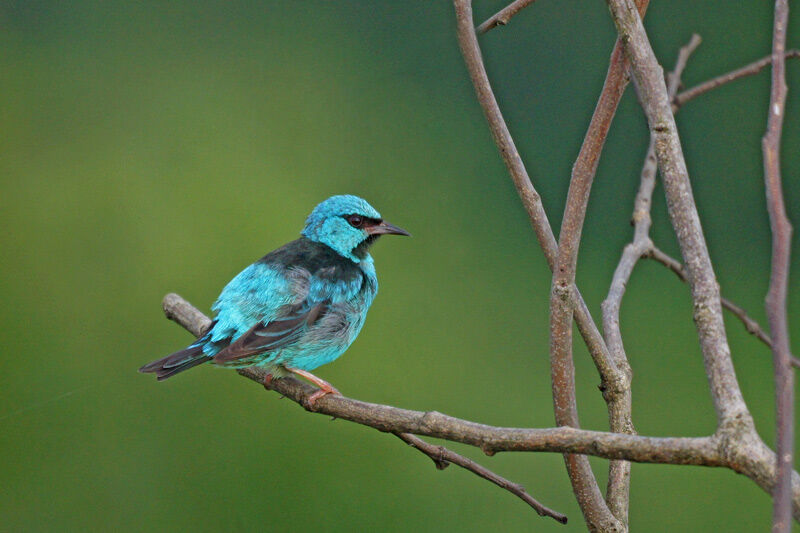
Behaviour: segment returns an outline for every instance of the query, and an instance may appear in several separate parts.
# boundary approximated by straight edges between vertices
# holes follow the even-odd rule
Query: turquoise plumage
[[[383,221],[379,213],[363,199],[350,195],[332,196],[319,204],[308,217],[301,237],[268,254],[242,271],[227,284],[212,307],[215,317],[210,330],[189,347],[139,368],[141,372],[155,373],[160,381],[204,362],[238,368],[255,365],[267,368],[271,377],[280,378],[290,372],[303,376],[319,386],[320,390],[312,396],[311,403],[326,393],[338,392],[329,384],[309,372],[338,358],[359,334],[378,288],[376,272],[369,248],[381,234],[409,235],[405,230]]]

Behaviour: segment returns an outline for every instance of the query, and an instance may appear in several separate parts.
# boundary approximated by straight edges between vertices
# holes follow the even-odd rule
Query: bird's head
[[[404,235],[409,236],[408,232],[383,220],[378,212],[365,200],[353,195],[340,195],[330,197],[315,207],[307,219],[302,235],[311,240],[327,245],[343,256],[355,262],[359,262],[367,256],[369,246],[381,235],[386,234]]]

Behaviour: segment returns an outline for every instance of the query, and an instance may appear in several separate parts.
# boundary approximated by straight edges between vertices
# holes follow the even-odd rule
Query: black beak
[[[365,228],[368,234],[373,235],[393,234],[395,235],[412,236],[407,231],[399,227],[385,221],[381,221],[379,224],[373,225]]]

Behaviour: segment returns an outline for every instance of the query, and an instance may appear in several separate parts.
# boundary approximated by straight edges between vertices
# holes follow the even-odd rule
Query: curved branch
[[[615,398],[614,409],[610,410],[611,417],[611,430],[616,432],[635,433],[631,415],[630,370],[620,328],[620,309],[626,286],[636,264],[642,254],[652,246],[649,234],[651,223],[650,209],[657,169],[653,138],[651,140],[642,170],[639,190],[636,196],[632,220],[635,228],[633,241],[625,247],[613,276],[607,297],[602,305],[603,327],[604,334],[610,353],[620,367],[627,369],[628,387]],[[609,468],[609,478],[606,498],[613,513],[620,519],[626,519],[628,514],[630,474],[630,463],[612,462]],[[690,56],[701,42],[700,38],[695,33],[687,45],[680,49],[674,70],[670,75],[668,88],[670,96],[675,94],[680,83],[682,73]]]
[[[396,436],[402,440],[431,458],[438,469],[445,469],[451,462],[493,483],[517,496],[528,504],[541,516],[550,517],[565,525],[568,520],[566,516],[543,505],[531,496],[522,485],[510,481],[498,475],[473,461],[442,446],[438,446],[428,443],[416,436],[406,433],[400,433]]]
[[[523,205],[526,210],[540,246],[543,251],[551,272],[556,267],[557,243],[540,198],[531,181],[502,115],[489,82],[472,22],[471,4],[469,0],[455,0],[458,40],[465,62],[479,102],[486,117],[491,132]],[[616,374],[605,343],[579,291],[575,287],[570,297],[575,299],[575,321],[600,375],[605,388],[610,388]]]
[[[558,253],[553,277],[550,304],[550,343],[551,373],[557,425],[580,427],[575,394],[572,343],[573,300],[569,294],[575,282],[579,246],[591,189],[599,160],[611,123],[628,82],[628,63],[623,54],[623,43],[617,38],[612,54],[603,87],[573,169],[558,244]],[[565,460],[573,488],[590,529],[611,530],[624,530],[627,524],[630,466],[624,463],[615,462],[610,465],[607,502],[603,499],[587,457],[566,456]],[[630,370],[627,360],[610,350],[613,386],[604,388],[604,397],[608,404],[611,431],[634,433],[631,415]],[[648,4],[647,0],[640,0],[636,3],[640,14],[644,14]]]

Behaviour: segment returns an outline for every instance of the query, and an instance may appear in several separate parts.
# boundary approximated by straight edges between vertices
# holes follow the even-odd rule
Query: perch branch
[[[392,433],[406,433],[433,437],[475,446],[489,455],[503,451],[574,453],[644,463],[679,464],[720,467],[727,467],[750,478],[769,493],[775,479],[775,466],[774,455],[753,433],[719,433],[711,437],[679,438],[648,437],[577,429],[566,427],[539,429],[496,427],[451,417],[434,411],[423,412],[364,402],[336,395],[328,395],[320,398],[311,409],[307,400],[317,389],[310,384],[289,377],[271,381],[269,388],[299,404],[308,411],[320,413]],[[201,335],[211,323],[210,319],[178,295],[170,294],[164,298],[163,305],[166,316],[197,336]],[[792,478],[794,517],[800,518],[800,476],[794,473]],[[251,367],[237,371],[243,376],[263,385],[266,374],[263,370]]]
[[[537,429],[490,426],[449,416],[435,411],[422,412],[366,402],[338,395],[325,395],[311,406],[307,400],[318,389],[310,384],[291,377],[272,380],[266,387],[293,401],[309,411],[353,422],[391,433],[405,433],[444,439],[477,447],[488,455],[506,451],[574,453],[646,463],[685,464],[708,466],[725,466],[724,459],[717,445],[717,437],[675,438],[647,437],[586,430],[565,427]],[[177,294],[166,295],[162,304],[166,316],[197,336],[202,335],[211,323],[210,319]],[[238,370],[239,374],[263,386],[267,372],[255,366]]]
[[[516,0],[507,6],[499,11],[476,28],[477,33],[483,34],[498,26],[508,24],[511,18],[524,8],[536,1],[534,0]]]
[[[567,523],[566,516],[543,505],[531,496],[522,485],[510,481],[500,476],[471,460],[444,447],[431,444],[411,434],[405,433],[400,433],[396,435],[402,440],[431,458],[439,469],[444,469],[448,464],[453,463],[493,483],[517,496],[528,504],[541,516],[550,517],[563,524]]]
[[[444,470],[451,462],[493,483],[517,496],[529,505],[541,516],[548,516],[563,524],[567,523],[566,516],[545,506],[532,497],[522,485],[515,483],[500,476],[475,462],[444,447],[430,444],[412,434],[394,430],[396,436],[432,459],[437,469]],[[210,319],[177,294],[171,293],[165,296],[162,306],[166,316],[181,325],[196,337],[203,335],[211,325]],[[281,392],[285,396],[290,397],[302,405],[307,407],[307,400],[311,391],[301,382],[294,380],[292,391],[303,391],[298,395]],[[250,369],[243,369],[238,373],[263,384],[265,375]],[[275,380],[275,385],[268,388],[280,391],[282,385],[286,385],[286,380]],[[337,418],[347,418],[335,413],[327,413]],[[385,432],[390,430],[378,428]]]
[[[792,497],[791,487],[794,441],[794,374],[791,363],[786,302],[787,298],[792,228],[786,213],[783,196],[780,166],[780,148],[787,90],[785,75],[785,50],[789,8],[787,0],[775,0],[771,71],[771,87],[767,127],[762,142],[767,205],[772,235],[772,250],[770,283],[766,301],[766,311],[771,334],[776,392],[776,421],[777,431],[776,444],[777,478],[773,493],[773,533],[789,533],[791,529]]]

